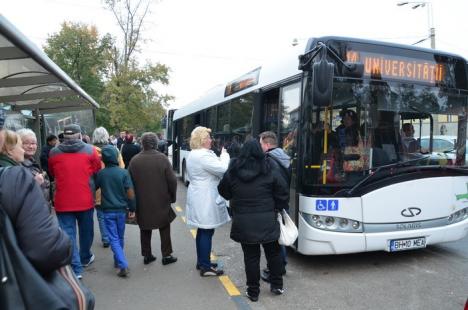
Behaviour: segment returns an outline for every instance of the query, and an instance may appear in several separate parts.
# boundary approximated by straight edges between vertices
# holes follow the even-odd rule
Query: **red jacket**
[[[97,152],[93,146],[85,143],[80,140],[68,140],[51,150],[49,154],[48,166],[50,174],[55,178],[56,186],[54,205],[57,212],[66,212],[85,211],[94,207],[94,183],[91,177],[101,169],[101,161]]]

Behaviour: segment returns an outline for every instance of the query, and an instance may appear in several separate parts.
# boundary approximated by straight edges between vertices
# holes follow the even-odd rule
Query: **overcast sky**
[[[357,0],[351,1],[329,0],[323,1],[301,0],[165,0],[153,2],[151,15],[147,19],[144,36],[147,40],[142,47],[142,58],[168,65],[171,69],[169,86],[163,91],[176,97],[170,106],[179,107],[192,101],[217,84],[228,82],[258,66],[265,59],[269,59],[289,48],[294,38],[303,41],[310,37],[329,35],[346,36],[412,44],[428,36],[429,30],[428,16],[431,10],[424,6],[412,10],[411,5],[397,6],[398,1],[388,0]],[[107,33],[118,34],[118,29],[111,13],[103,8],[101,0],[1,0],[0,12],[24,34],[41,48],[48,36],[59,31],[62,21],[70,21],[96,25],[101,34]],[[468,0],[432,0],[433,24],[436,30],[436,48],[458,54],[468,59],[468,24],[467,20]],[[430,48],[430,40],[417,45]]]

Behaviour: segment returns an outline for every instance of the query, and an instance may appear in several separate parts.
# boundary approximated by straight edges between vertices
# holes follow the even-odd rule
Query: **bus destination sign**
[[[445,68],[445,64],[438,63],[426,60],[393,55],[381,54],[356,51],[348,51],[346,54],[346,61],[353,63],[362,63],[364,66],[364,76],[372,78],[406,80],[404,81],[418,82],[433,85],[440,83],[444,80],[446,72]]]
[[[230,82],[226,85],[224,96],[227,97],[233,94],[241,91],[245,89],[258,84],[259,76],[260,71],[261,67],[259,67],[247,73],[235,80]]]

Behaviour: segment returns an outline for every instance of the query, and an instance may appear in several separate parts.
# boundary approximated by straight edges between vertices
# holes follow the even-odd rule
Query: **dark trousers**
[[[244,255],[244,259],[248,290],[249,296],[258,296],[260,291],[260,286],[259,282],[260,278],[260,244],[246,244],[242,243],[242,248]],[[262,244],[270,271],[270,282],[271,288],[283,288],[282,270],[284,265],[280,252],[280,247],[277,241]]]
[[[196,241],[197,260],[197,264],[200,268],[206,270],[211,268],[211,263],[210,258],[212,246],[212,239],[215,229],[205,229],[197,228]]]
[[[159,228],[160,237],[161,241],[161,252],[163,257],[171,255],[173,251],[172,246],[170,232],[170,223],[167,226]],[[143,256],[151,256],[152,254],[151,244],[152,230],[140,230],[141,252]]]

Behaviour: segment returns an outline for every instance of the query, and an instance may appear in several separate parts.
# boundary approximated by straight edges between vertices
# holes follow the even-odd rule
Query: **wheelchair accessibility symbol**
[[[316,211],[338,211],[339,207],[339,201],[337,200],[316,200]]]

